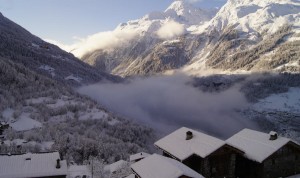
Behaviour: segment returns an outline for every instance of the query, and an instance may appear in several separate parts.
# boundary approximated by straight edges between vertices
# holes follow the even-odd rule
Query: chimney
[[[61,168],[60,161],[60,159],[55,160],[57,161],[56,168],[57,169]]]
[[[191,140],[193,137],[193,133],[191,131],[187,131],[186,134],[186,140]]]
[[[268,139],[272,141],[277,139],[278,137],[278,136],[277,132],[273,131],[272,130],[269,134],[270,138]]]

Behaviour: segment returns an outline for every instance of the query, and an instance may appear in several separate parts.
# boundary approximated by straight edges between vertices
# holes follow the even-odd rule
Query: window
[[[298,155],[295,155],[295,160],[298,161],[299,157],[298,159]]]
[[[276,161],[275,163],[275,159],[272,159],[272,165],[275,165]]]

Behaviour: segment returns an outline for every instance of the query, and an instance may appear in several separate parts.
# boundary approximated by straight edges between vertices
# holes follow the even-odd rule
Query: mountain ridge
[[[58,81],[65,84],[69,84],[72,86],[79,86],[83,84],[94,83],[104,79],[105,80],[118,81],[119,78],[95,69],[95,68],[85,63],[73,56],[73,54],[65,52],[58,47],[52,44],[46,42],[31,33],[19,25],[14,22],[3,16],[0,19],[0,35],[1,39],[0,44],[0,56],[5,57],[5,58],[24,65],[25,66],[38,73]]]
[[[107,72],[121,76],[144,75],[153,75],[159,73],[163,73],[170,70],[179,70],[191,74],[200,74],[204,70],[213,70],[226,73],[263,71],[278,72],[300,72],[300,66],[295,56],[298,56],[297,48],[299,48],[300,18],[300,2],[293,0],[253,0],[241,1],[228,0],[226,4],[217,12],[212,12],[213,16],[207,11],[196,8],[184,1],[175,1],[163,12],[152,12],[139,19],[120,24],[114,31],[117,37],[133,34],[131,38],[126,39],[122,41],[121,45],[110,48],[100,48],[85,54],[81,59],[85,62]],[[250,53],[261,48],[265,48],[255,55]],[[241,55],[249,56],[254,55],[250,61]],[[282,51],[290,45],[289,52]],[[161,30],[167,37],[160,36]],[[288,29],[288,31],[281,31],[284,29]]]

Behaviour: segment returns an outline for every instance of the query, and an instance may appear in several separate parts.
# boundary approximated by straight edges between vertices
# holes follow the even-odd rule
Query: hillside
[[[109,80],[114,81],[118,80],[118,78],[105,73],[98,70],[86,64],[75,57],[73,55],[62,50],[56,46],[46,42],[35,36],[20,26],[11,21],[5,17],[0,13],[0,56],[5,57],[1,60],[5,60],[9,59],[17,63],[23,64],[25,66],[36,72],[53,79],[61,82],[69,84],[73,86],[77,86],[90,83],[94,83],[103,80]]]
[[[127,158],[130,154],[142,151],[150,151],[149,143],[155,137],[152,129],[137,124],[112,113],[108,111],[94,101],[86,97],[79,95],[72,87],[102,81],[119,81],[119,78],[99,71],[75,58],[72,54],[67,53],[55,46],[47,43],[38,38],[11,21],[1,15],[0,20],[0,111],[0,134],[4,131],[1,136],[0,153],[8,153],[41,152],[59,150],[65,160],[81,163],[92,156],[97,157],[108,163]],[[8,124],[9,128],[1,127]]]
[[[97,50],[87,53],[81,57],[82,60],[98,68],[114,74],[123,76],[136,75],[146,75],[160,73],[167,70],[180,68],[189,61],[194,52],[191,50],[198,47],[198,37],[194,38],[187,36],[188,32],[187,29],[192,25],[206,24],[216,13],[216,9],[204,10],[196,8],[184,1],[175,1],[163,12],[153,12],[144,16],[143,18],[120,24],[112,33],[116,34],[117,37],[130,34],[132,37],[128,39],[120,39],[123,45],[110,47],[101,47]],[[76,54],[76,50],[71,52]]]
[[[298,49],[300,49],[299,29],[300,3],[295,1],[284,0],[280,1],[269,0],[259,1],[231,1],[229,0],[220,10],[217,14],[207,25],[197,29],[194,33],[210,36],[207,40],[206,46],[194,56],[191,63],[187,68],[188,71],[195,72],[201,68],[210,68],[233,72],[240,71],[247,71],[251,72],[264,71],[287,72],[299,72],[299,58],[300,54]]]

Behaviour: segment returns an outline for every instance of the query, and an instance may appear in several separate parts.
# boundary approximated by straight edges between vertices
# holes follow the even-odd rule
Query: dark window
[[[272,165],[275,165],[276,161],[275,163],[275,159],[272,159]]]
[[[295,157],[296,162],[298,159],[299,159],[297,154]]]

